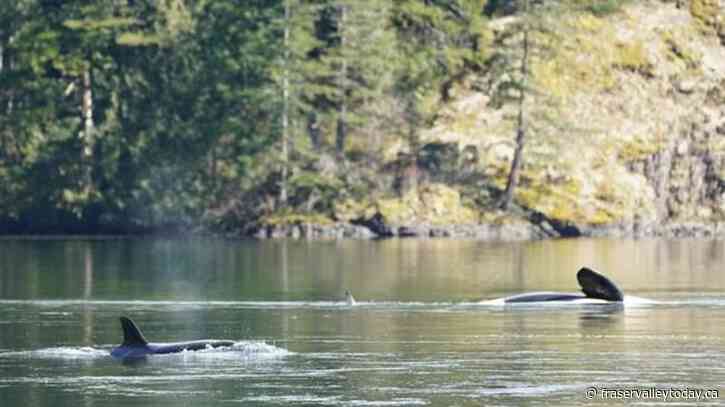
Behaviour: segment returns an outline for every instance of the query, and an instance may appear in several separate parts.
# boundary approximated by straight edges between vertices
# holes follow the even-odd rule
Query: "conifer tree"
[[[534,107],[529,100],[535,95],[540,99],[545,99],[549,96],[535,86],[535,79],[532,75],[531,66],[534,60],[544,58],[551,53],[551,45],[556,35],[552,29],[550,17],[565,10],[566,4],[542,4],[527,0],[522,0],[516,18],[510,22],[499,36],[496,49],[489,63],[495,77],[505,78],[496,82],[493,100],[495,104],[502,105],[514,103],[515,107],[514,123],[515,133],[514,151],[507,177],[506,185],[497,205],[504,210],[508,209],[513,201],[515,190],[518,186],[524,158],[523,151],[539,122],[543,123],[550,121],[549,106],[556,106],[553,100],[546,106]]]
[[[373,0],[362,2],[351,0],[336,0],[329,4],[333,9],[331,23],[333,30],[327,39],[328,46],[321,59],[323,64],[332,75],[327,83],[333,90],[325,94],[328,106],[332,108],[330,114],[335,120],[335,152],[342,159],[347,139],[351,130],[359,127],[372,119],[371,105],[374,100],[381,98],[391,87],[394,81],[395,64],[397,63],[397,44],[394,30],[391,24],[392,6],[388,0]]]
[[[288,193],[288,185],[291,162],[292,149],[296,146],[297,133],[300,126],[301,118],[306,117],[314,107],[309,105],[307,101],[314,98],[314,76],[319,74],[319,64],[315,62],[311,54],[322,45],[315,37],[315,26],[320,8],[316,2],[301,0],[283,0],[282,5],[283,9],[280,32],[282,39],[281,55],[277,56],[279,60],[273,71],[273,78],[279,87],[282,97],[280,151],[281,174],[279,200],[283,206],[287,205]]]
[[[454,81],[479,68],[488,57],[490,37],[483,14],[485,1],[476,0],[461,0],[446,2],[423,2],[412,0],[396,2],[395,23],[398,28],[400,64],[396,82],[396,92],[403,105],[408,128],[407,138],[410,149],[411,162],[406,164],[412,168],[406,173],[417,175],[417,157],[419,150],[418,132],[422,127],[431,125],[441,102],[446,99],[447,91]]]

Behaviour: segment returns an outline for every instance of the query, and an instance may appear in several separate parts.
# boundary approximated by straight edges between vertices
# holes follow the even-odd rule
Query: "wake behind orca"
[[[186,351],[194,351],[212,348],[227,347],[233,346],[236,342],[228,340],[202,340],[172,343],[149,343],[132,320],[126,317],[120,317],[120,320],[124,336],[123,343],[111,351],[112,357],[128,361],[142,359],[149,355],[160,354],[178,353]]]
[[[583,294],[577,293],[543,292],[525,293],[503,298],[495,301],[502,301],[506,304],[517,303],[556,302],[581,302],[584,300],[598,300],[603,303],[619,303],[623,302],[624,298],[622,291],[618,288],[616,284],[604,276],[588,268],[584,267],[577,272],[577,279],[582,290]]]

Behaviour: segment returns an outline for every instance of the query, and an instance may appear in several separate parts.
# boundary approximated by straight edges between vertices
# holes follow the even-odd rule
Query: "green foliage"
[[[704,32],[710,32],[714,33],[721,32],[725,26],[722,20],[725,15],[719,0],[691,0],[689,3],[691,15],[694,17],[695,24]]]
[[[334,200],[339,196],[344,185],[339,179],[319,175],[318,173],[306,171],[301,171],[289,180],[292,195],[298,203],[297,206],[304,206],[307,211],[315,211],[325,213],[331,213],[334,205]]]
[[[626,0],[584,0],[583,5],[585,10],[597,16],[601,17],[617,13],[621,11],[622,7]]]
[[[430,1],[274,0],[216,1],[168,0],[149,2],[107,0],[55,2],[26,0],[0,3],[0,222],[11,231],[97,232],[142,230],[173,225],[191,226],[203,219],[231,215],[250,223],[267,211],[267,199],[279,195],[281,161],[279,151],[283,114],[288,114],[290,155],[282,163],[288,170],[289,201],[287,209],[273,203],[271,213],[334,212],[334,201],[360,197],[385,184],[379,177],[379,146],[401,134],[413,134],[430,122],[453,86],[482,65],[490,51],[482,0]],[[354,141],[356,165],[369,167],[356,172],[346,171],[344,159],[320,170],[319,159],[335,146],[332,140],[342,124],[344,135]]]
[[[653,67],[646,50],[644,46],[641,42],[634,42],[630,43],[618,43],[616,47],[616,51],[615,66],[624,69],[644,74],[651,74]]]
[[[686,30],[666,30],[661,33],[662,40],[668,48],[667,59],[674,61],[680,61],[684,68],[688,70],[695,71],[699,69],[702,63],[703,56],[701,52],[691,46],[689,41],[692,34]]]
[[[440,108],[450,96],[450,90],[470,73],[481,69],[487,59],[492,33],[487,29],[483,13],[485,2],[480,0],[460,0],[442,3],[425,3],[413,0],[404,0],[395,3],[393,14],[399,46],[399,61],[396,84],[394,88],[401,105],[405,126],[401,132],[410,148],[412,156],[417,156],[420,146],[419,129],[432,125]]]

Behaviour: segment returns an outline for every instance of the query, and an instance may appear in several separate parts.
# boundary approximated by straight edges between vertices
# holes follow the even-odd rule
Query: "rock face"
[[[725,237],[725,0],[666,0],[645,2],[625,2],[624,10],[608,17],[578,11],[565,18],[560,16],[548,26],[561,31],[544,56],[531,59],[531,81],[538,92],[530,96],[529,123],[520,183],[514,195],[519,214],[500,214],[495,208],[496,191],[503,190],[513,150],[515,105],[493,103],[497,74],[484,72],[461,83],[452,101],[440,111],[434,127],[420,134],[421,151],[412,177],[407,172],[411,166],[400,166],[399,179],[415,181],[398,189],[398,195],[378,197],[368,202],[345,202],[335,214],[335,222],[326,226],[295,225],[260,228],[259,237],[365,238],[382,237],[470,238],[492,240],[515,240],[570,236],[606,236]],[[515,16],[492,21],[494,35],[500,35]],[[393,148],[385,156],[401,156]],[[404,142],[394,144],[403,150]]]
[[[355,225],[363,226],[379,237],[391,237],[395,235],[395,232],[387,225],[383,216],[380,212],[376,212],[372,217],[368,218],[364,218],[364,217],[353,220],[352,223]]]
[[[547,219],[550,225],[566,225],[582,235],[661,235],[668,236],[713,235],[723,233],[717,225],[725,219],[725,48],[719,39],[725,20],[725,4],[718,0],[692,0],[687,1],[631,2],[619,13],[605,17],[583,13],[574,14],[557,27],[567,33],[544,58],[531,60],[532,79],[537,89],[528,112],[532,124],[526,145],[520,185],[515,194],[515,202]],[[478,171],[490,183],[502,189],[510,156],[499,152],[514,138],[512,106],[492,106],[489,84],[497,80],[492,76],[473,83],[468,93],[459,91],[462,96],[441,114],[441,122],[423,137],[426,142],[443,141],[476,148],[481,156]],[[537,120],[538,116],[557,117],[556,127]],[[559,228],[552,236],[570,233]]]
[[[366,226],[341,223],[330,225],[275,225],[258,229],[253,237],[259,239],[281,239],[285,238],[319,240],[352,239],[405,238],[447,238],[504,241],[534,240],[552,237],[545,233],[536,225],[524,222],[519,222],[508,224],[461,224],[444,226],[440,225],[417,224],[409,226],[386,226],[385,234],[377,234]]]
[[[338,216],[344,220],[325,224],[310,222],[305,217],[289,216],[285,222],[277,222],[259,227],[254,234],[255,238],[264,239],[273,238],[338,239],[346,238],[357,239],[390,238],[447,238],[514,241],[538,239],[563,236],[562,232],[566,227],[539,214],[533,214],[513,216],[504,213],[490,214],[478,212],[463,203],[459,192],[452,188],[439,184],[430,184],[415,191],[409,191],[404,197],[383,199],[367,205],[344,202]]]
[[[717,221],[724,218],[725,212],[725,153],[722,149],[723,136],[718,134],[718,128],[725,124],[725,111],[716,114],[704,113],[695,117],[682,128],[677,130],[671,142],[663,149],[649,156],[630,163],[632,172],[638,172],[647,179],[656,194],[657,219],[668,221],[698,220],[702,222]]]
[[[323,240],[346,239],[371,239],[376,237],[375,233],[366,227],[343,222],[331,224],[289,224],[269,225],[261,226],[253,233],[253,237],[259,239],[278,239],[283,238],[304,239]]]

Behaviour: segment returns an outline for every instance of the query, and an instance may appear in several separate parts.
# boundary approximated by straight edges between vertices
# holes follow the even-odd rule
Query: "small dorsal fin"
[[[146,346],[148,343],[144,337],[140,330],[130,318],[124,317],[120,317],[120,321],[122,326],[124,337],[123,341],[122,346]]]
[[[589,298],[602,299],[608,301],[620,302],[623,301],[623,294],[616,284],[604,276],[586,267],[582,267],[577,274],[577,279],[582,289],[582,292]]]
[[[356,305],[356,302],[349,290],[345,290],[345,300],[347,304],[348,305],[353,306],[351,305]]]

